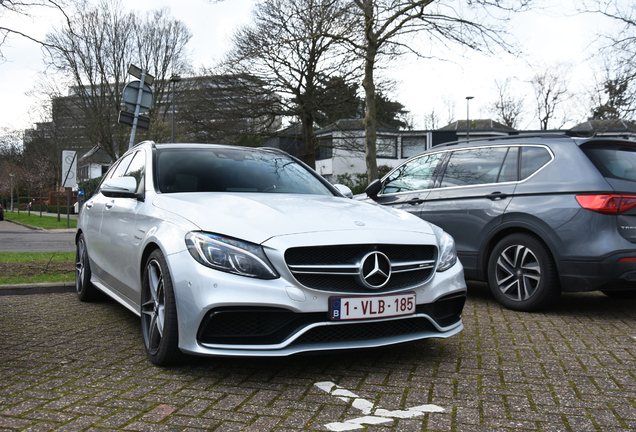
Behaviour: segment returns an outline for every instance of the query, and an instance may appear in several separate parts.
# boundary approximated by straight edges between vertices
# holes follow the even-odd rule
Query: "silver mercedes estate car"
[[[222,356],[285,356],[303,352],[376,347],[434,337],[449,337],[463,330],[461,315],[467,291],[462,266],[458,260],[451,235],[409,213],[349,199],[342,194],[343,188],[333,186],[300,161],[276,149],[194,144],[157,144],[146,141],[129,150],[108,171],[95,194],[82,207],[77,230],[76,289],[80,301],[91,301],[103,292],[141,317],[141,329],[148,359],[159,366],[178,363],[185,355]]]

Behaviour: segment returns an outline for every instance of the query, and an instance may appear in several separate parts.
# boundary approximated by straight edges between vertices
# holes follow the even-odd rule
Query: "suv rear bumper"
[[[629,258],[634,259],[636,254],[633,250],[627,253],[617,253],[601,261],[587,260],[561,260],[562,267],[560,272],[561,290],[564,292],[583,292],[599,290],[636,290],[636,261],[632,262],[620,262],[621,259]]]

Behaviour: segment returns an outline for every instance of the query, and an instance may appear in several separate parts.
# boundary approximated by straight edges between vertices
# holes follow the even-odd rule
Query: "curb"
[[[75,292],[75,284],[68,282],[60,282],[58,283],[45,283],[23,284],[0,285],[0,296],[21,295],[41,294],[66,293]]]
[[[40,230],[44,231],[44,229],[40,227],[37,227],[26,224],[12,220],[5,218],[4,220],[11,223],[28,228],[32,230]]]
[[[60,232],[76,232],[78,228],[61,228],[47,229],[26,224],[12,220],[7,219],[5,218],[4,220],[13,224],[17,225],[33,230],[41,231],[46,232],[53,232],[51,233]]]

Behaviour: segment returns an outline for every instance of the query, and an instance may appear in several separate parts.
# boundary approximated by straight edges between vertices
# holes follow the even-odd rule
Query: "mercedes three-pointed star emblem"
[[[360,267],[359,280],[362,284],[364,286],[370,289],[377,289],[381,288],[387,284],[391,275],[391,263],[388,257],[381,252],[375,251],[369,253],[362,259]]]

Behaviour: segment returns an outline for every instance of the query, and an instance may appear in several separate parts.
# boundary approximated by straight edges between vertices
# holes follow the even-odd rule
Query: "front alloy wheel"
[[[143,338],[147,356],[152,363],[161,366],[165,366],[177,363],[181,358],[182,354],[178,347],[178,328],[176,307],[171,279],[164,256],[159,250],[155,250],[149,257],[146,263],[143,277],[141,315]]]
[[[528,311],[543,308],[555,300],[559,293],[558,281],[552,257],[546,245],[532,235],[520,233],[507,236],[496,245],[490,257],[488,267],[488,279],[491,290],[498,301],[509,309],[521,311]]]
[[[77,241],[76,248],[75,273],[75,281],[76,293],[80,301],[85,302],[89,302],[98,298],[98,291],[92,284],[90,281],[91,277],[91,272],[86,244],[83,234],[80,234]]]

